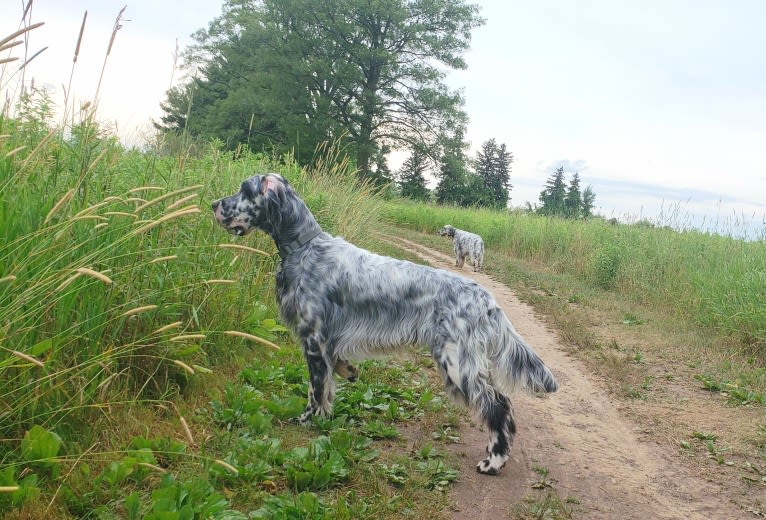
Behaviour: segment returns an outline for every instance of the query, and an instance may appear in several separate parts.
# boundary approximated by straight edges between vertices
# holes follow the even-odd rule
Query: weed
[[[513,513],[513,518],[520,520],[565,520],[573,518],[573,510],[572,506],[580,503],[576,498],[568,497],[563,501],[554,491],[548,491],[543,497],[530,496],[524,499],[524,503],[514,508]]]
[[[637,317],[631,313],[625,313],[620,323],[624,325],[640,325],[645,323],[644,320]]]
[[[434,490],[442,492],[446,491],[450,485],[458,479],[458,471],[447,467],[442,460],[429,459],[422,462],[417,463],[417,469],[425,475],[426,479],[425,487],[430,490]]]
[[[766,376],[766,370],[759,368],[755,368],[746,372],[742,372],[737,376],[736,381],[729,381],[721,379],[715,376],[698,374],[693,377],[702,383],[702,388],[708,391],[718,393],[726,397],[731,402],[742,405],[753,404],[766,405],[766,392],[756,391],[751,386],[763,387]]]
[[[451,443],[460,443],[460,437],[459,433],[453,426],[449,425],[439,425],[436,430],[432,434],[432,439],[446,442]]]
[[[538,474],[539,478],[531,483],[531,487],[534,489],[544,489],[553,487],[553,481],[549,477],[549,472],[548,468],[543,467],[539,466],[535,466],[531,469]]]

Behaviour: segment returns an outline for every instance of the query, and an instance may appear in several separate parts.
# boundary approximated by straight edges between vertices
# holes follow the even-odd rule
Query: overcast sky
[[[593,185],[600,213],[631,219],[675,215],[668,224],[718,221],[723,230],[744,220],[750,230],[763,229],[766,216],[766,65],[766,2],[758,0],[719,0],[616,2],[612,0],[542,0],[530,1],[488,0],[478,2],[488,23],[474,32],[467,70],[449,74],[448,84],[464,90],[470,122],[468,136],[474,150],[490,137],[508,145],[515,157],[512,172],[512,204],[535,203],[544,182],[558,165],[580,173],[583,183]],[[118,33],[101,87],[100,118],[115,122],[124,141],[138,142],[161,112],[158,106],[171,82],[176,38],[182,47],[190,42],[189,35],[220,13],[220,0],[128,0],[124,26]],[[30,36],[30,54],[47,45],[49,49],[33,62],[27,75],[59,92],[69,79],[76,39],[85,9],[89,15],[73,82],[73,96],[81,101],[92,100],[114,20],[125,0],[34,0],[34,20],[47,22]],[[17,29],[22,0],[0,0],[0,35]]]

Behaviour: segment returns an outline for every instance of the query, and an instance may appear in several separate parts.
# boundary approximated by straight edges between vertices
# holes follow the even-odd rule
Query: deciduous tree
[[[345,135],[353,150],[360,173],[365,177],[373,173],[372,158],[384,143],[396,147],[417,146],[431,154],[446,125],[465,120],[462,95],[444,84],[446,70],[466,68],[463,55],[469,44],[472,30],[483,23],[478,6],[459,0],[228,0],[220,17],[212,21],[208,29],[195,33],[196,44],[187,55],[189,63],[198,67],[199,75],[192,88],[182,86],[169,93],[161,128],[181,130],[180,123],[193,133],[225,138],[230,145],[253,140],[276,143],[283,148],[308,147],[324,139]],[[192,93],[194,97],[190,113],[187,109]]]

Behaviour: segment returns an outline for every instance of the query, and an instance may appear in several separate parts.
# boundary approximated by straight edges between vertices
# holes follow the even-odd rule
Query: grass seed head
[[[99,272],[89,268],[82,267],[75,270],[80,273],[91,277],[103,282],[108,285],[111,285],[113,282],[109,277]]]
[[[239,331],[229,330],[224,332],[224,334],[231,336],[244,338],[249,340],[263,345],[276,350],[281,350],[279,346],[267,340],[254,335]]]
[[[167,261],[177,259],[177,255],[167,255],[169,256],[164,256],[153,259],[148,263],[152,264]]]
[[[239,470],[230,464],[220,459],[215,459],[214,463],[224,468],[230,472],[235,475],[239,475]]]
[[[21,359],[31,363],[41,368],[45,367],[44,363],[37,359],[24,353],[17,351],[13,350],[12,353],[15,356]]]
[[[265,256],[269,257],[273,256],[271,254],[261,250],[247,246],[242,245],[238,244],[218,244],[218,247],[226,249],[234,249],[251,252]]]
[[[170,341],[177,342],[191,340],[205,339],[207,335],[203,334],[181,334],[183,335],[174,336],[168,339]]]
[[[120,316],[126,317],[144,312],[158,308],[158,305],[150,304],[152,305],[146,305],[134,308],[125,312]]]
[[[44,221],[44,224],[47,224],[57,212],[69,202],[72,198],[75,192],[74,187],[66,192],[64,196],[54,205],[47,215]]]
[[[183,416],[180,416],[180,422],[184,431],[184,433],[186,437],[190,444],[191,445],[195,445],[195,442],[191,431],[186,420]]]
[[[161,327],[156,330],[155,330],[153,334],[160,334],[169,330],[180,327],[181,326],[183,322],[181,321],[178,321],[171,323]]]
[[[180,360],[175,359],[173,362],[176,366],[178,366],[184,370],[190,375],[194,375],[195,373],[194,369],[192,367]]]

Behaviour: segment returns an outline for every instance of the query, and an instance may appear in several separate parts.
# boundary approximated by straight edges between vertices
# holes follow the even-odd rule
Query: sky
[[[473,154],[489,137],[506,144],[513,154],[511,202],[514,207],[536,202],[548,176],[561,164],[570,178],[574,171],[595,191],[597,212],[631,222],[643,218],[678,227],[694,226],[737,235],[761,236],[766,229],[766,76],[766,3],[759,0],[645,0],[641,2],[616,2],[612,0],[478,0],[486,24],[474,31],[465,71],[451,71],[445,80],[453,88],[462,88],[470,121],[467,134]],[[151,130],[151,120],[160,118],[165,91],[179,76],[173,57],[177,40],[181,48],[191,42],[190,35],[221,12],[221,0],[34,0],[33,20],[47,23],[30,35],[29,54],[47,45],[48,49],[31,63],[26,75],[60,95],[70,76],[75,45],[84,11],[89,11],[85,32],[74,73],[70,98],[82,102],[93,99],[116,15],[126,2],[127,8],[106,66],[99,98],[99,118],[113,123],[124,142],[139,143]],[[22,0],[0,0],[0,34],[8,34],[18,27]]]

